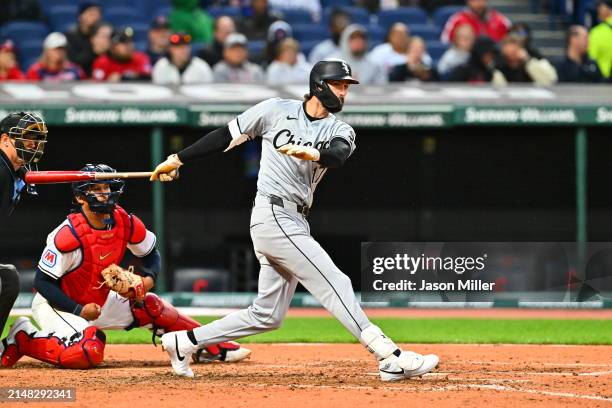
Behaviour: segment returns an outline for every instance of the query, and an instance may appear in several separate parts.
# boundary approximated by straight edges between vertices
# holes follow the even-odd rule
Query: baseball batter
[[[350,67],[344,60],[328,59],[316,63],[310,74],[310,92],[303,101],[274,98],[262,102],[244,112],[224,127],[210,133],[177,154],[172,155],[155,169],[151,179],[165,181],[173,180],[177,170],[181,165],[217,152],[227,151],[244,142],[258,137],[262,137],[262,153],[257,192],[251,217],[250,230],[255,252],[261,265],[257,297],[251,306],[196,329],[165,334],[160,341],[170,357],[174,371],[180,375],[192,377],[193,373],[189,366],[189,357],[201,347],[275,329],[281,325],[299,282],[358,339],[379,361],[380,377],[385,381],[402,379],[421,375],[435,369],[439,360],[436,355],[424,355],[402,350],[377,327],[368,320],[355,297],[350,279],[338,269],[324,249],[312,238],[306,217],[312,204],[314,191],[328,168],[341,167],[355,149],[355,132],[349,125],[337,119],[333,114],[341,110],[350,85],[359,83],[352,76]]]
[[[153,288],[161,265],[160,255],[156,248],[156,238],[135,215],[129,214],[117,204],[124,187],[123,180],[109,180],[104,182],[94,181],[77,182],[72,185],[75,209],[47,238],[47,244],[40,259],[34,285],[37,292],[32,303],[32,315],[43,331],[38,331],[25,316],[18,318],[12,326],[6,339],[0,361],[2,367],[11,367],[24,355],[64,368],[82,369],[95,367],[103,361],[105,342],[104,329],[130,329],[136,327],[149,327],[154,335],[176,330],[189,329],[201,326],[198,322],[182,314],[149,290]],[[250,351],[232,341],[208,346],[206,352],[196,356],[198,360],[239,361],[249,356]],[[117,266],[122,260],[127,249],[140,259],[142,264],[142,274],[138,275]],[[81,171],[114,173],[108,165],[86,165]]]

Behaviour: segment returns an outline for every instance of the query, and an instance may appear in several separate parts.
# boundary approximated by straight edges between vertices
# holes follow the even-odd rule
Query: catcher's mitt
[[[112,290],[123,296],[140,302],[144,297],[145,293],[144,283],[142,277],[133,273],[133,266],[126,270],[115,264],[112,264],[103,270],[101,273],[104,279],[103,285],[104,283]]]

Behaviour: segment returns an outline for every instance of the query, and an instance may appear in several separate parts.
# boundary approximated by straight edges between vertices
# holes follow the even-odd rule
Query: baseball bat
[[[25,181],[29,184],[45,184],[68,183],[80,181],[95,180],[122,179],[147,178],[151,176],[152,172],[119,172],[113,173],[95,172],[73,171],[30,171],[25,174]]]

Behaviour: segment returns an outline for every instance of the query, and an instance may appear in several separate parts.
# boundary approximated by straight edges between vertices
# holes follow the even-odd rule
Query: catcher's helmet
[[[124,189],[124,181],[120,179],[110,179],[106,180],[90,180],[74,182],[71,186],[74,197],[78,196],[84,198],[88,203],[91,211],[103,214],[112,214],[117,204],[118,200]],[[80,171],[91,172],[116,173],[116,170],[105,164],[88,164]],[[110,189],[109,193],[92,192],[91,187],[100,184],[104,184],[108,185]],[[99,200],[99,196],[106,196],[106,200]],[[75,199],[75,205],[79,206]]]
[[[314,65],[310,73],[310,95],[318,98],[326,109],[333,113],[338,112],[342,109],[343,103],[332,91],[326,81],[333,80],[340,80],[347,81],[352,84],[360,84],[357,80],[352,77],[352,72],[351,68],[345,60],[328,58],[318,62]]]
[[[0,134],[7,134],[11,139],[15,140],[15,149],[17,150],[19,157],[24,163],[24,167],[29,171],[32,165],[36,166],[43,155],[47,137],[48,130],[44,121],[40,116],[30,112],[16,112],[8,115],[0,121]]]

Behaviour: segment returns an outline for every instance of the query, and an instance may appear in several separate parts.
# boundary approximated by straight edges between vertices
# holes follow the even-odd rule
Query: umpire
[[[24,191],[33,192],[25,182],[24,177],[26,172],[36,166],[43,154],[47,136],[47,129],[43,120],[37,115],[28,112],[10,113],[0,121],[0,224],[12,213],[19,201]],[[0,264],[0,336],[19,291],[19,275],[14,265]]]

